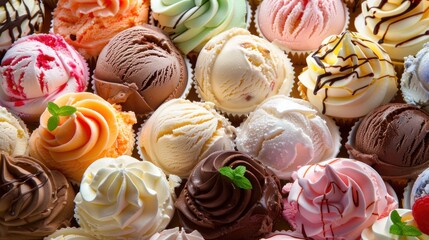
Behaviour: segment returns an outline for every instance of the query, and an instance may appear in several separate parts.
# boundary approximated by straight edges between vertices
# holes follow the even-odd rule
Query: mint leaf
[[[251,183],[244,175],[246,171],[246,167],[244,166],[237,166],[234,170],[230,167],[225,166],[220,168],[219,171],[221,174],[227,177],[231,180],[233,184],[240,188],[248,190],[248,189],[252,189],[252,187]]]
[[[234,171],[236,175],[237,174],[239,176],[244,176],[244,175],[246,171],[246,167],[244,166],[240,166],[242,165],[238,166],[237,166]]]
[[[232,180],[234,179],[234,172],[231,167],[223,166],[225,167],[221,167],[219,170],[220,173],[225,176]]]
[[[64,106],[60,107],[56,104],[52,102],[48,102],[48,110],[51,114],[52,116],[48,119],[48,123],[47,127],[49,131],[53,131],[59,124],[60,120],[59,116],[69,116],[75,113],[77,110],[75,107],[71,106]]]
[[[390,215],[390,217],[393,223],[396,224],[403,225],[403,223],[399,214],[397,211],[398,210],[393,210]]]
[[[402,232],[403,230],[403,235],[408,236],[418,236],[422,235],[422,232],[420,230],[413,226],[409,225],[405,225],[404,227],[403,225]]]
[[[47,127],[49,131],[53,131],[58,125],[60,120],[58,116],[54,115],[52,116],[48,119],[48,122]]]
[[[53,115],[57,115],[57,113],[60,109],[60,107],[54,103],[52,102],[48,102],[48,107],[47,107],[49,112]]]
[[[58,113],[59,116],[69,116],[75,113],[78,110],[75,107],[71,106],[62,106],[57,113]]]
[[[390,225],[389,233],[396,235],[400,235],[404,234],[402,232],[402,227],[401,229],[400,225],[394,224],[391,227]]]
[[[237,187],[248,190],[251,189],[252,189],[252,187],[251,183],[246,177],[242,176],[243,177],[238,177],[234,183],[235,183]]]
[[[393,224],[388,231],[392,234],[406,236],[418,236],[422,235],[418,228],[415,227],[410,225],[406,225],[406,222],[402,222],[402,219],[397,210],[393,210],[390,215],[391,221],[392,219]]]

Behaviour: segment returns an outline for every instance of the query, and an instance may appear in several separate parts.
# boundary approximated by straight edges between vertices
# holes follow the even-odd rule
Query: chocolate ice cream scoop
[[[146,114],[153,111],[165,101],[174,98],[180,97],[183,93],[186,87],[188,79],[188,74],[186,64],[184,58],[168,37],[160,29],[146,24],[125,30],[115,36],[103,50],[98,58],[93,78],[96,93],[111,103],[118,103],[122,104],[124,110],[137,112],[135,114]]]
[[[267,233],[271,232],[274,222],[279,215],[281,210],[281,198],[279,181],[272,172],[264,167],[261,163],[242,153],[234,151],[218,151],[213,153],[203,160],[195,167],[175,204],[181,224],[187,231],[197,230],[202,234],[205,239],[257,239]],[[219,171],[220,167],[228,166],[232,168],[236,168],[241,165],[246,167],[245,177],[248,178],[253,188],[248,190],[237,187],[231,180],[222,175]]]
[[[57,230],[58,228],[70,226],[70,222],[73,216],[73,200],[75,196],[74,190],[63,174],[57,171],[50,170],[36,159],[26,156],[20,156],[12,157],[1,153],[0,161],[0,239],[41,239]]]
[[[413,178],[429,166],[429,116],[419,108],[413,105],[398,103],[391,103],[377,108],[362,119],[358,127],[352,132],[351,141],[346,146],[351,157],[364,162],[370,165],[379,172],[383,179]]]

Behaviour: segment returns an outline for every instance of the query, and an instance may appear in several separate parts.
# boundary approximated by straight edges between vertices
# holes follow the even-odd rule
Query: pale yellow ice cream
[[[13,156],[22,155],[27,155],[29,151],[29,134],[27,129],[25,125],[22,120],[14,116],[10,113],[4,107],[0,107],[0,152],[4,152],[8,154]]]
[[[173,174],[184,178],[188,177],[194,166],[201,160],[212,152],[220,150],[231,150],[234,148],[233,137],[235,130],[226,119],[215,111],[212,103],[195,103],[182,99],[175,99],[167,102],[160,106],[148,120],[144,124],[141,130],[138,141],[138,147],[143,159],[152,162],[163,170],[167,174]]]
[[[277,47],[266,40],[253,35],[248,30],[237,28],[233,28],[218,35],[211,39],[204,47],[201,51],[196,62],[195,75],[197,83],[197,89],[203,101],[213,102],[218,109],[225,112],[240,115],[246,114],[254,110],[256,106],[269,97],[278,94],[289,95],[294,81],[294,72],[289,59],[285,53]]]
[[[101,158],[90,165],[85,172],[80,187],[80,192],[76,195],[75,202],[76,206],[75,210],[75,214],[79,224],[82,228],[96,236],[97,239],[147,239],[156,233],[163,230],[167,226],[174,214],[173,197],[170,184],[162,170],[151,163],[147,161],[141,161],[129,156],[124,155],[116,158]]]
[[[424,43],[429,41],[429,0],[367,0],[362,2],[362,12],[355,20],[355,26],[358,32],[372,40],[379,43],[387,52],[393,60],[403,62],[405,57],[409,55],[414,55],[422,48]]]

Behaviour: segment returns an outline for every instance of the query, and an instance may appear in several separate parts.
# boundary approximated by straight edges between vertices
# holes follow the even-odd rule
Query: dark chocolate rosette
[[[197,230],[202,234],[205,239],[253,239],[258,238],[271,231],[276,220],[281,210],[281,205],[280,184],[278,179],[270,170],[266,168],[260,163],[244,153],[233,151],[218,151],[213,153],[203,160],[195,167],[175,204],[181,224],[187,231]],[[220,173],[219,169],[224,166],[228,166],[232,168],[239,166],[246,166],[246,171],[244,175],[252,185],[252,189],[248,190],[239,188],[228,178]]]
[[[12,157],[1,153],[0,164],[0,239],[21,239],[40,239],[52,233],[59,228],[69,226],[73,215],[73,200],[75,196],[73,188],[62,174],[57,171],[51,171],[36,159],[26,156],[22,156]]]

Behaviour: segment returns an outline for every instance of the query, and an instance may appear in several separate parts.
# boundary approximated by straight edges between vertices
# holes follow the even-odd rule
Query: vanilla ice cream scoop
[[[89,231],[99,239],[147,239],[158,231],[162,231],[170,221],[174,214],[173,197],[170,184],[162,170],[147,161],[141,161],[129,156],[124,155],[116,158],[101,158],[90,165],[86,170],[82,179],[80,187],[80,192],[76,195],[75,202],[76,206],[75,213],[80,226],[85,230]]]
[[[29,134],[27,128],[22,120],[14,116],[3,107],[0,107],[0,151],[6,152],[8,154],[13,156],[22,155],[27,155],[29,151]]]
[[[195,74],[198,92],[203,100],[213,102],[218,109],[225,112],[240,115],[246,114],[254,110],[256,106],[269,97],[278,94],[289,95],[294,82],[294,71],[289,59],[285,53],[277,47],[266,40],[253,35],[247,30],[239,28],[233,28],[218,35],[213,38],[204,46],[199,55],[196,63]]]
[[[234,149],[233,138],[236,129],[227,121],[227,119],[216,112],[212,103],[202,103],[192,102],[182,99],[173,99],[160,106],[144,124],[140,132],[138,143],[139,150],[143,159],[152,162],[163,170],[167,174],[173,174],[184,178],[188,177],[191,171],[199,161],[213,152],[220,150],[230,150]]]
[[[293,171],[295,171],[301,166],[317,163],[334,157],[338,154],[340,146],[340,137],[339,130],[333,120],[320,114],[309,102],[299,99],[291,98],[280,95],[269,98],[256,108],[242,124],[237,130],[237,137],[236,142],[238,150],[249,154],[263,163],[267,166],[281,179],[289,179]]]

